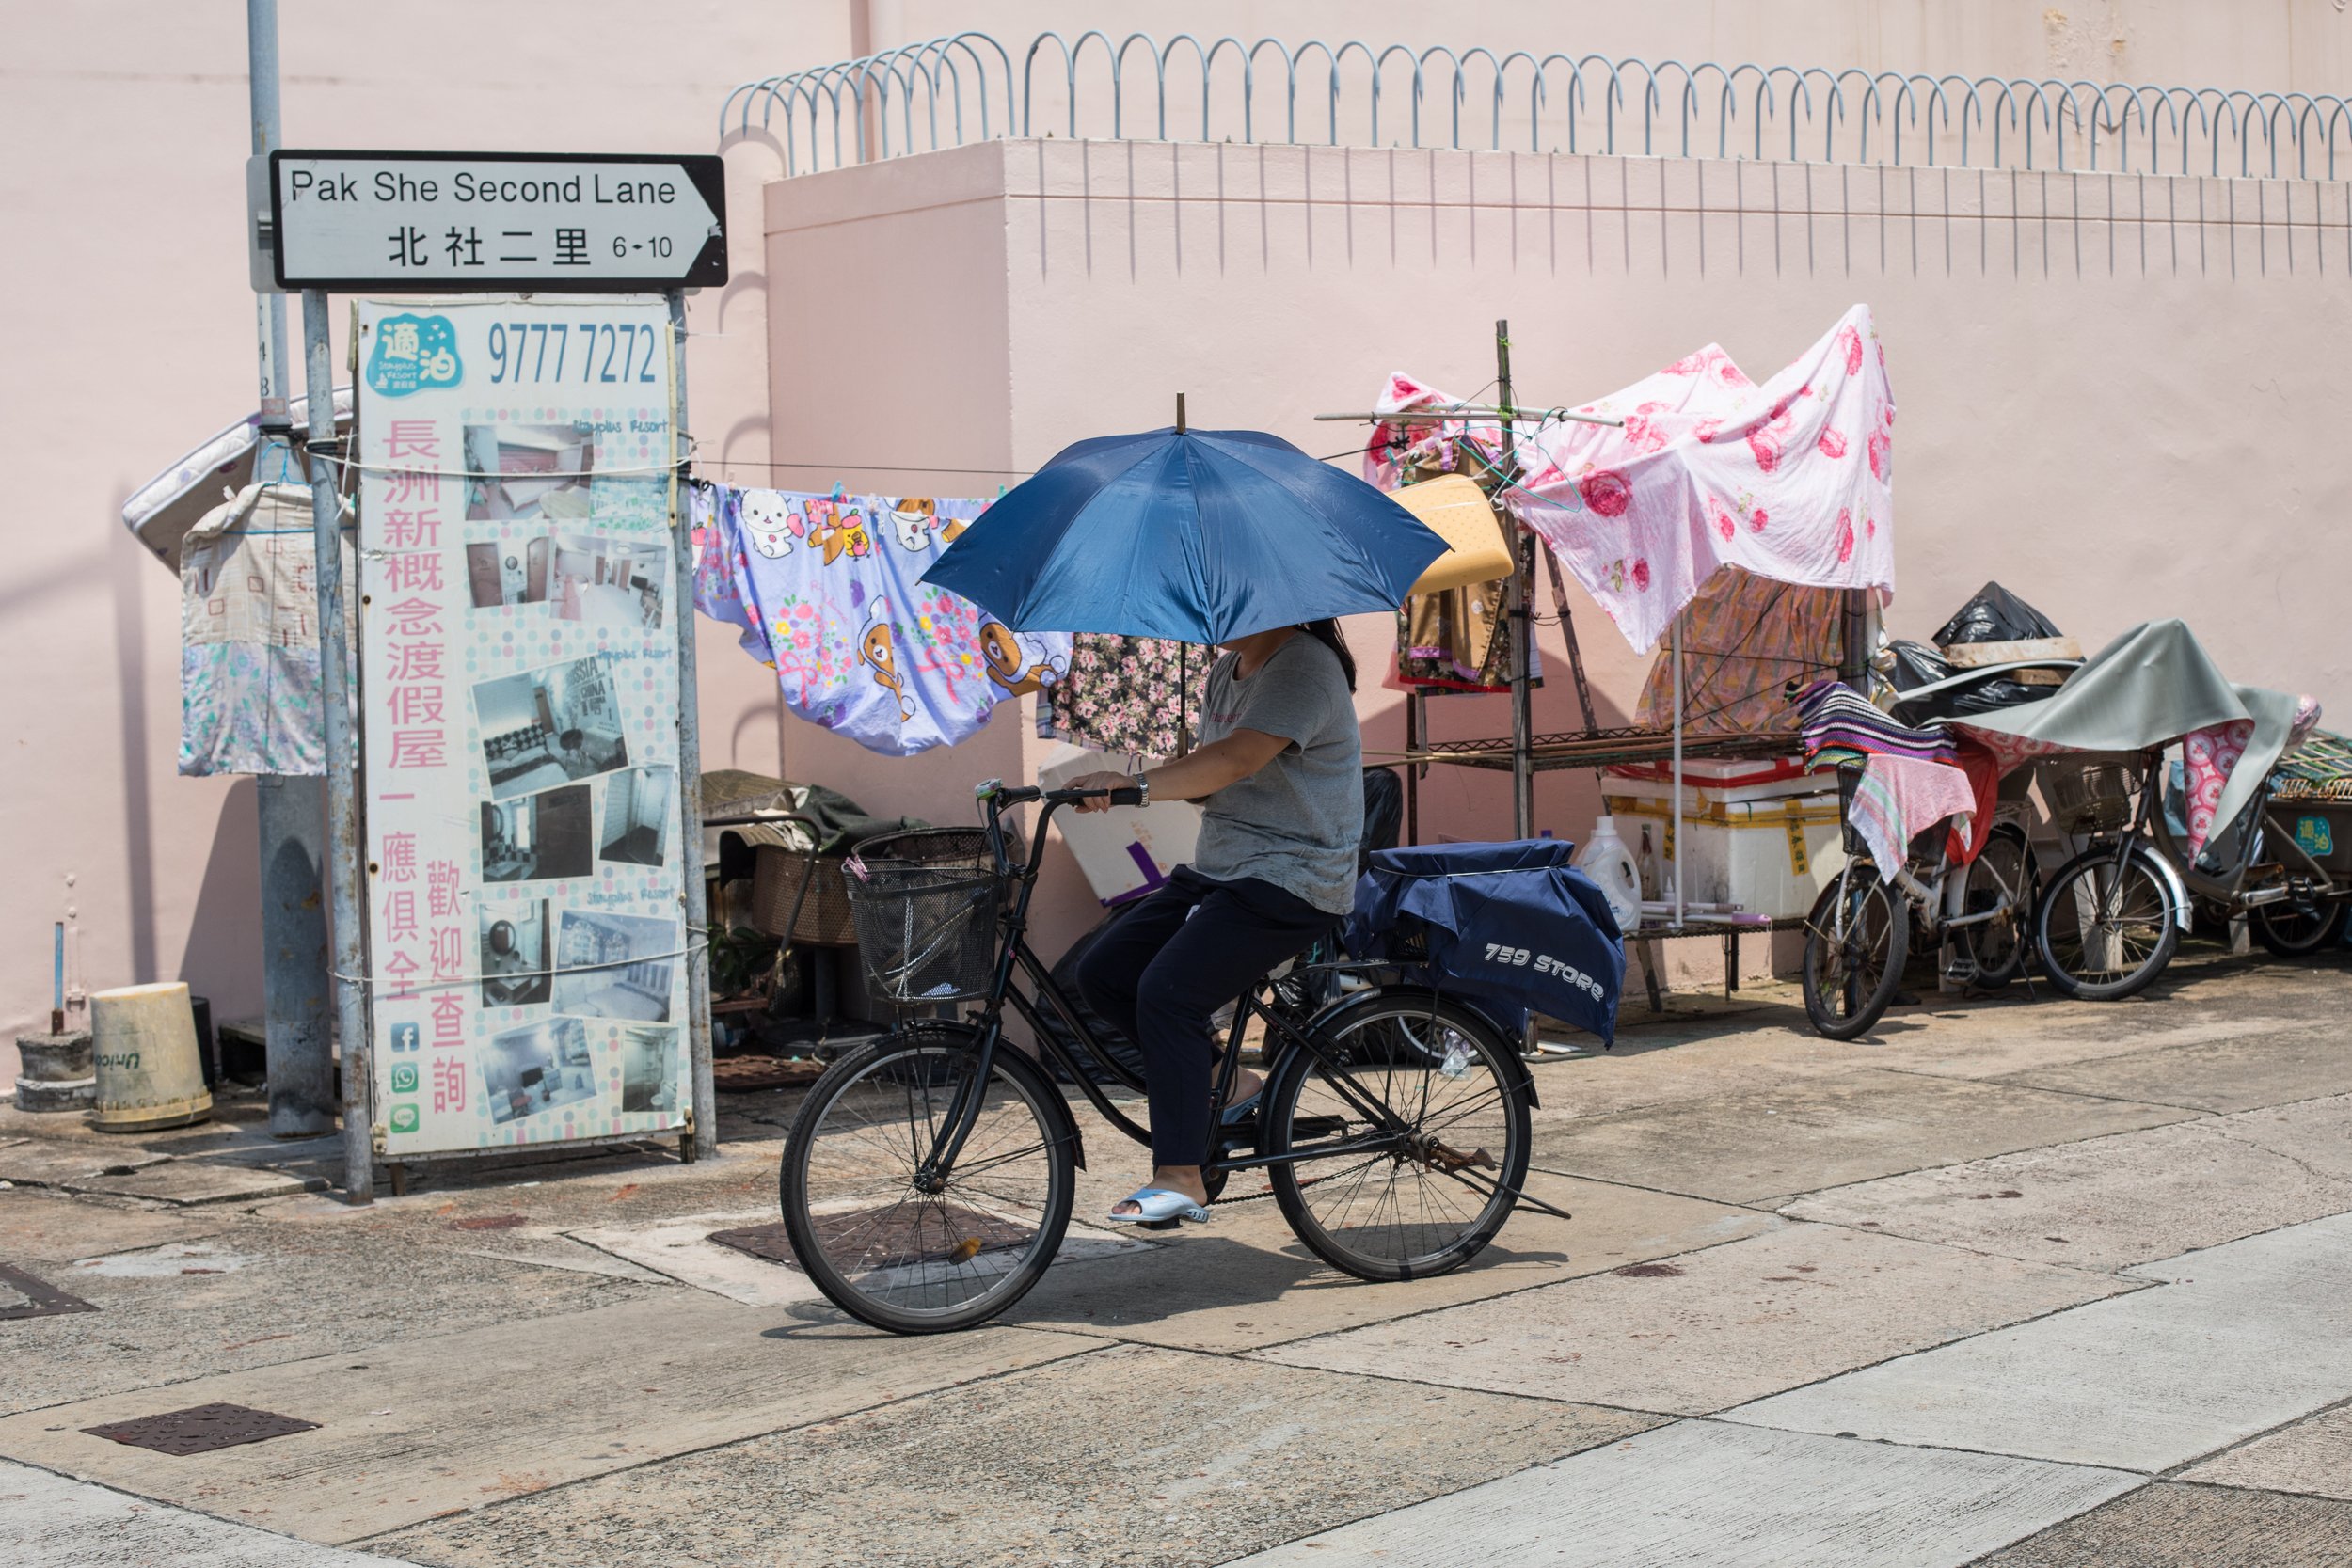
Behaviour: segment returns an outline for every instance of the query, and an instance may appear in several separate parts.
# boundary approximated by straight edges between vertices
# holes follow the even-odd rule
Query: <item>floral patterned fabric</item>
[[[1070,660],[1068,634],[1016,634],[961,597],[919,580],[933,560],[989,503],[968,499],[830,496],[702,484],[689,500],[697,544],[696,607],[715,619],[741,626],[744,649],[774,670],[787,710],[885,754],[908,754],[964,739],[984,724],[996,703],[1057,680]]]
[[[1870,312],[1857,305],[1804,355],[1758,387],[1712,343],[1626,389],[1577,410],[1620,418],[1622,429],[1564,420],[1542,425],[1518,438],[1519,479],[1504,493],[1513,514],[1548,542],[1638,651],[1649,651],[1718,567],[1736,564],[1761,578],[1819,588],[1893,588],[1892,436],[1896,410]],[[1475,465],[1499,464],[1500,443],[1494,422],[1433,418],[1423,423],[1390,424],[1364,455],[1367,477],[1385,487],[1435,448],[1464,441]],[[1393,373],[1375,404],[1381,412],[1434,411],[1456,401],[1403,373]]]
[[[1073,638],[1067,674],[1047,689],[1041,703],[1041,732],[1103,752],[1165,757],[1175,754],[1180,746],[1177,692],[1184,691],[1184,735],[1198,736],[1202,699],[1215,651],[1169,641],[1085,633]]]
[[[1683,699],[1685,733],[1695,735],[1770,732],[1788,728],[1787,689],[1791,681],[1804,685],[1838,673],[1843,608],[1841,592],[1776,582],[1733,566],[1716,573],[1682,612]],[[1662,730],[1672,725],[1674,672],[1670,654],[1661,650],[1648,673],[1639,709],[1640,723]]]

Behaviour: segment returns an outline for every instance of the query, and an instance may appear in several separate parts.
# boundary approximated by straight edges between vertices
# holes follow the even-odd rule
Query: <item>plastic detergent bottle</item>
[[[1574,858],[1573,865],[1591,879],[1601,891],[1621,933],[1633,931],[1640,923],[1641,888],[1639,875],[1630,852],[1615,832],[1612,816],[1598,816],[1588,842]]]

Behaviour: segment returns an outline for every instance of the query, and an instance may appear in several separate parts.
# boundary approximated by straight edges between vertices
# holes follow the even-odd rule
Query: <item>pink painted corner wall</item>
[[[1896,635],[1924,637],[1985,579],[2006,581],[2093,649],[2141,619],[2184,615],[2239,679],[2303,690],[2352,714],[2352,642],[2330,634],[2339,590],[2314,554],[2352,499],[2331,434],[2352,411],[2331,348],[2352,324],[2352,221],[2342,184],[2020,175],[1478,153],[1026,140],[782,182],[768,187],[776,447],[850,451],[875,438],[869,405],[919,408],[891,446],[945,466],[1032,469],[1078,436],[1165,423],[1181,390],[1197,423],[1265,429],[1342,462],[1362,428],[1316,422],[1315,413],[1363,407],[1391,369],[1469,394],[1492,379],[1494,322],[1507,317],[1522,403],[1577,403],[1611,390],[1706,342],[1720,342],[1759,380],[1803,350],[1857,299],[1875,308],[1899,403]],[[792,730],[787,755],[853,777],[877,810],[946,811],[981,772],[1004,772],[1022,734],[904,763],[807,747]],[[1423,794],[1423,838],[1506,836],[1510,826],[1505,776],[1437,768]],[[1646,666],[1574,587],[1569,592],[1602,724],[1627,721]],[[1598,804],[1590,774],[1540,777],[1537,825],[1581,839]],[[1557,625],[1547,625],[1538,730],[1580,724]],[[1431,729],[1440,739],[1509,733],[1501,698],[1434,701]],[[1402,700],[1369,679],[1359,704],[1370,753],[1402,749]],[[1387,667],[1392,627],[1377,616],[1348,627],[1366,671]],[[834,279],[824,308],[792,304],[784,280],[824,264]]]

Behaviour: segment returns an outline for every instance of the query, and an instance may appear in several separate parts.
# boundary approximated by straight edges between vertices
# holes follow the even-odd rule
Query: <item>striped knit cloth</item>
[[[1842,682],[1823,678],[1802,689],[1796,698],[1807,767],[1823,767],[1851,760],[1852,754],[1891,756],[1956,766],[1958,756],[1945,725],[1917,730],[1901,725]]]

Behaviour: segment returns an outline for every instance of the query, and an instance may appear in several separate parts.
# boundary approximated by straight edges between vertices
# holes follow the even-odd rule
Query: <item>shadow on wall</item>
[[[211,850],[190,918],[187,942],[172,976],[185,980],[195,994],[212,998],[215,1021],[260,1015],[262,1009],[263,954],[258,911],[261,904],[260,856],[257,788],[251,778],[238,778],[223,796],[211,837]],[[141,969],[137,979],[165,978]]]

